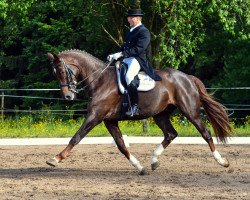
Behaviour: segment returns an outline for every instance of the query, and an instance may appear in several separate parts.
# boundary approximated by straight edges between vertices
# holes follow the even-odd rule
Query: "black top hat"
[[[129,9],[127,15],[127,17],[132,16],[142,16],[145,14],[143,14],[141,9]]]

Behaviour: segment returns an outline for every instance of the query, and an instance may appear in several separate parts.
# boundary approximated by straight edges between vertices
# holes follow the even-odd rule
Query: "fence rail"
[[[211,90],[209,89],[216,90],[249,90],[250,88],[250,87],[233,87],[221,88],[217,87],[219,88],[205,88],[207,89]]]
[[[8,89],[1,89],[0,87],[0,91],[60,91],[60,89],[59,88],[55,89],[55,88],[44,89],[40,88],[40,89],[38,88],[34,89],[30,88],[32,89],[28,88],[20,88],[14,89],[16,88]],[[221,87],[208,87],[205,89],[212,90],[249,90],[250,88],[250,87],[223,87],[225,88]]]
[[[36,96],[18,95],[13,95],[5,94],[6,92],[21,91],[41,91],[39,92],[47,91],[60,91],[60,89],[53,89],[55,88],[47,89],[35,89],[25,88],[21,88],[19,89],[0,89],[1,102],[1,106],[0,111],[2,118],[3,118],[4,113],[40,113],[49,112],[52,114],[56,114],[63,113],[67,115],[69,115],[64,112],[81,112],[86,113],[86,109],[80,110],[30,110],[32,109],[26,110],[28,109],[21,110],[5,108],[4,103],[5,105],[5,97],[10,98],[23,98],[36,99],[53,100],[68,101],[62,98],[52,98],[40,96]],[[250,104],[224,104],[224,106],[229,107],[225,110],[232,111],[249,111],[250,109]],[[250,88],[250,87],[226,87],[228,88],[216,87],[218,88],[212,87],[214,88],[205,88],[208,90],[249,90]],[[86,103],[88,102],[86,101],[78,99],[77,99],[73,101],[76,101]]]

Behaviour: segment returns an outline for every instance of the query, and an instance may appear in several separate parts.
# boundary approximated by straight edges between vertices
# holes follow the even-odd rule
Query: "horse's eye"
[[[56,70],[57,69],[53,68],[53,75],[56,75]]]

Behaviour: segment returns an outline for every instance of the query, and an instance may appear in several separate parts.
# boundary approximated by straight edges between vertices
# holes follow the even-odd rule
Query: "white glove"
[[[116,60],[123,56],[122,52],[117,52],[119,53],[111,54],[107,57],[107,59],[109,62],[113,60]]]

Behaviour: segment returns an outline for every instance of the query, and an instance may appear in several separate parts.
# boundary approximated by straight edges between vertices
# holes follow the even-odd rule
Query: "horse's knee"
[[[167,134],[164,139],[167,141],[171,141],[175,139],[178,135],[177,132],[170,132],[169,134],[168,132],[168,136]]]
[[[178,136],[177,132],[172,132],[174,133],[170,133],[170,139],[173,140]]]
[[[163,147],[165,148],[179,135],[176,133],[170,133],[166,135],[164,135],[164,139],[162,143]]]
[[[78,133],[74,135],[71,139],[69,143],[73,145],[76,145],[80,143],[81,139],[80,134]]]

